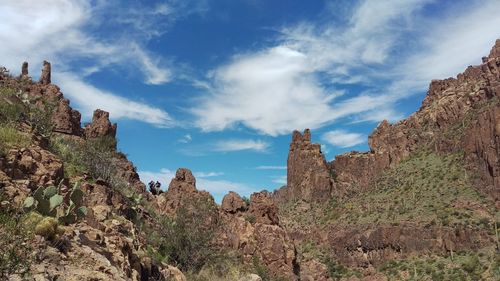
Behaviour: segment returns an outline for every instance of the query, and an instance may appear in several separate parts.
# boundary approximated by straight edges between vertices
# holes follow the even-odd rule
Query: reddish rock
[[[160,195],[155,197],[154,199],[161,213],[171,215],[175,214],[179,208],[180,208],[187,202],[184,200],[203,200],[214,206],[215,206],[215,202],[212,196],[207,191],[198,191],[196,187],[196,180],[192,173],[189,169],[181,168],[176,171],[176,175],[169,184],[168,190]]]
[[[23,62],[22,67],[21,74],[21,78],[28,77],[29,73],[28,72],[28,62]]]
[[[256,222],[264,224],[279,225],[278,209],[275,205],[271,198],[271,195],[267,192],[263,191],[263,192],[254,193],[251,195],[250,202],[249,213],[255,217]]]
[[[81,125],[81,115],[78,111],[71,108],[67,99],[62,98],[59,103],[52,117],[52,121],[54,125],[53,131],[67,134],[80,136],[82,132]]]
[[[43,85],[51,84],[51,65],[49,62],[45,61],[43,63],[43,67],[39,82],[41,83],[39,84],[45,84]]]
[[[86,138],[94,138],[108,136],[115,138],[116,134],[117,127],[116,123],[112,125],[109,119],[109,113],[102,110],[98,109],[94,111],[93,118],[91,123],[86,125],[84,130]]]
[[[39,147],[32,147],[28,148],[16,149],[8,151],[2,169],[6,175],[10,177],[13,180],[29,180],[30,188],[35,188],[40,186],[53,185],[57,185],[63,177],[63,165],[60,159],[50,152]]]
[[[225,212],[233,214],[239,212],[245,211],[247,208],[247,206],[244,200],[236,193],[231,191],[232,192],[230,192],[224,196],[223,201],[222,199],[221,209]]]
[[[311,143],[311,135],[309,129],[306,129],[303,134],[297,131],[293,132],[292,140],[289,151],[287,165],[287,186],[281,190],[276,192],[275,196],[278,202],[280,197],[285,197],[289,200],[322,201],[328,200],[332,192],[334,186],[327,163],[321,151],[320,144],[315,144]]]

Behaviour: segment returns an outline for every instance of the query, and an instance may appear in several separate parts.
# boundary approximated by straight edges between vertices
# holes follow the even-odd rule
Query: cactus
[[[87,213],[86,207],[82,206],[84,193],[79,187],[77,182],[72,189],[69,198],[69,203],[64,205],[64,197],[58,193],[58,190],[54,185],[46,188],[39,187],[33,194],[33,196],[27,197],[24,202],[24,207],[28,210],[34,210],[43,215],[57,218],[61,223],[68,224],[75,223],[77,220],[85,217]]]

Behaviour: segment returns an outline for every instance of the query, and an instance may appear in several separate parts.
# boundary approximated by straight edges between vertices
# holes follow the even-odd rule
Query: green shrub
[[[174,218],[165,217],[160,219],[161,226],[159,232],[160,240],[158,244],[158,253],[170,263],[175,265],[184,272],[199,272],[205,264],[216,257],[220,254],[213,242],[218,226],[216,218],[216,206],[211,202],[207,201],[203,198],[190,198],[182,201],[182,207],[179,208]]]
[[[0,210],[0,279],[2,280],[12,274],[18,274],[22,276],[29,274],[32,254],[32,250],[28,242],[32,240],[32,236],[28,228],[23,224],[22,215],[16,210],[2,203]],[[0,197],[0,202],[3,201],[1,195]]]
[[[28,147],[31,143],[31,139],[27,136],[19,131],[14,127],[10,125],[0,125],[0,155],[7,153],[8,149]]]

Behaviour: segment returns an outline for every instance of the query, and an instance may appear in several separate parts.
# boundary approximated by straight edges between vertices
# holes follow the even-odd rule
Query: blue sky
[[[427,0],[301,1],[232,0],[160,1],[0,0],[0,63],[18,74],[22,61],[29,61],[31,75],[37,79],[44,58],[53,63],[53,81],[82,113],[84,122],[89,120],[94,109],[99,108],[109,111],[113,122],[118,122],[119,147],[135,163],[143,181],[160,180],[165,188],[178,167],[189,167],[198,178],[198,188],[210,191],[218,200],[231,189],[245,195],[263,189],[273,190],[286,182],[286,161],[291,131],[311,127],[314,141],[322,144],[328,161],[337,154],[352,150],[367,150],[367,137],[382,119],[397,122],[418,109],[431,79],[438,79],[456,75],[469,65],[478,64],[500,35],[500,1]]]

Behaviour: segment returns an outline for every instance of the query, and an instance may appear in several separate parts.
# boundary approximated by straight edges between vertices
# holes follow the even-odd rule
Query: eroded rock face
[[[236,193],[231,191],[226,195],[224,197],[222,201],[221,208],[224,212],[230,213],[232,214],[245,211],[247,208],[245,201]]]
[[[49,62],[45,61],[44,60],[42,71],[39,82],[42,84],[46,85],[51,83],[51,65]]]
[[[315,144],[311,143],[311,135],[309,129],[306,129],[303,134],[297,131],[293,132],[292,140],[288,156],[287,167],[287,186],[281,190],[278,190],[275,195],[278,201],[280,197],[284,197],[288,200],[322,201],[328,200],[332,192],[334,186],[327,163],[322,153],[320,144]]]
[[[63,177],[63,164],[55,155],[39,147],[32,147],[28,148],[9,150],[5,158],[5,163],[1,165],[4,173],[13,180],[29,180],[30,188],[35,188],[39,186],[57,185]]]
[[[81,125],[81,115],[78,111],[71,108],[69,100],[63,98],[60,101],[52,117],[52,121],[54,126],[53,130],[56,132],[67,134],[80,136],[82,132]]]
[[[249,213],[255,217],[256,222],[264,224],[275,225],[279,225],[278,209],[272,201],[271,196],[268,192],[263,191],[263,192],[254,193],[251,195],[250,202]]]
[[[93,115],[92,122],[86,125],[84,131],[87,139],[108,136],[114,138],[116,137],[117,124],[111,124],[109,117],[109,113],[102,110],[99,109],[95,110]]]
[[[23,62],[22,66],[21,75],[22,79],[24,77],[28,77],[29,73],[28,72],[28,62]]]
[[[328,239],[328,243],[336,259],[344,265],[359,267],[377,266],[389,259],[394,259],[403,258],[418,254],[429,253],[439,253],[444,254],[454,251],[467,249],[472,250],[483,247],[488,235],[485,231],[478,232],[468,228],[428,227],[409,226],[401,225],[403,226],[351,227],[333,228],[330,232]]]
[[[176,175],[170,183],[167,191],[155,197],[156,203],[161,213],[171,215],[175,214],[178,209],[182,207],[186,200],[203,200],[215,206],[215,202],[210,194],[205,191],[198,191],[196,187],[196,180],[191,171],[185,168],[181,168],[176,171]]]
[[[497,40],[488,57],[484,57],[482,65],[470,66],[455,78],[450,78],[443,80],[434,80],[430,84],[428,93],[419,110],[408,118],[392,125],[385,121],[380,124],[369,137],[370,152],[364,153],[353,152],[338,156],[330,165],[341,189],[366,189],[370,184],[371,180],[375,178],[386,168],[401,161],[416,151],[424,148],[431,149],[438,153],[449,153],[463,151],[467,152],[466,159],[472,159],[473,166],[467,168],[480,172],[483,181],[477,183],[476,187],[481,191],[492,196],[497,201],[500,197],[500,187],[498,178],[500,167],[498,160],[499,148],[500,144],[496,127],[498,123],[498,112],[500,105],[500,40]]]

